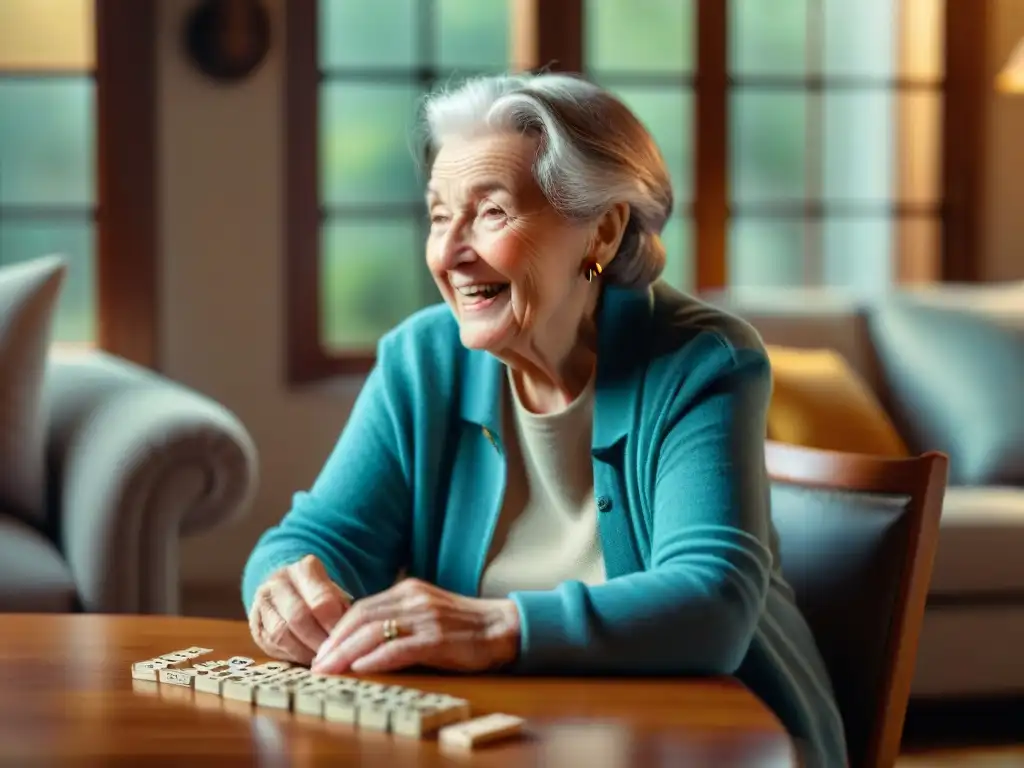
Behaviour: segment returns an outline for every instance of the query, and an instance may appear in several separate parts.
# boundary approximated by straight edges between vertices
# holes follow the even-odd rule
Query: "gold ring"
[[[383,633],[385,642],[389,642],[397,638],[399,635],[398,622],[394,619],[388,619],[383,622]]]

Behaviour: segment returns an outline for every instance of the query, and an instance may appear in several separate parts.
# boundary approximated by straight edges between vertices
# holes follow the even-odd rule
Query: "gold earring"
[[[599,261],[591,257],[584,262],[584,273],[588,282],[593,282],[594,277],[602,274],[603,269]]]

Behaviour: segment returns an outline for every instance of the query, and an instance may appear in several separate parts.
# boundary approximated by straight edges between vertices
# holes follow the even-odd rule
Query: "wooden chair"
[[[804,448],[767,441],[766,460],[772,483],[773,518],[780,538],[781,567],[812,630],[829,671],[844,720],[851,768],[891,768],[898,755],[937,542],[949,458],[934,452],[906,459],[881,458]]]

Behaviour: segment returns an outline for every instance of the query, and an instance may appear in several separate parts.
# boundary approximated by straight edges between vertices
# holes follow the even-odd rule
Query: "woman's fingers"
[[[308,556],[297,562],[283,567],[273,573],[259,589],[249,618],[251,634],[263,650],[302,663],[309,663],[323,644],[350,604],[350,597],[331,581],[322,563],[315,556]]]
[[[292,581],[302,599],[309,608],[313,618],[323,630],[324,636],[313,650],[315,652],[341,619],[351,603],[351,597],[330,579],[322,562],[314,556],[309,556],[290,567]]]
[[[364,626],[374,621],[377,616],[388,617],[397,612],[395,607],[402,601],[402,594],[396,585],[389,589],[371,597],[356,602],[347,610],[320,648],[314,663],[316,670],[321,669],[320,662],[335,653],[340,646]]]
[[[271,655],[308,665],[315,652],[297,638],[275,605],[271,591],[267,590],[261,594],[257,606],[260,624],[256,640],[263,650]]]
[[[316,660],[313,671],[329,674],[342,674],[350,670],[358,672],[371,671],[381,672],[393,671],[415,664],[424,663],[435,648],[436,644],[432,633],[419,631],[419,627],[413,623],[394,619],[397,636],[389,640],[385,636],[386,623],[389,619],[375,619],[362,624],[334,649]]]
[[[349,670],[353,661],[371,652],[375,647],[384,642],[384,626],[382,621],[366,622],[356,629],[346,638],[328,652],[320,654],[314,662],[312,669],[316,672],[327,674],[342,674]]]
[[[296,638],[310,651],[311,655],[315,654],[328,635],[315,616],[311,608],[292,581],[285,577],[276,581],[270,591],[272,607],[284,621],[292,635]]]
[[[357,658],[349,665],[354,673],[383,673],[399,671],[412,666],[430,663],[436,650],[436,644],[421,633],[412,635],[381,644],[364,655]]]
[[[347,672],[387,672],[421,664],[461,671],[484,670],[511,662],[518,652],[520,632],[517,609],[511,600],[486,600],[459,596],[417,580],[407,580],[369,599],[358,601],[350,608],[320,649],[312,665],[313,671],[328,674],[343,674]],[[394,621],[396,633],[384,632],[388,622]]]
[[[261,593],[257,593],[254,601],[249,613],[248,620],[251,635],[254,641],[263,651],[268,652],[264,645],[262,614],[262,608]]]

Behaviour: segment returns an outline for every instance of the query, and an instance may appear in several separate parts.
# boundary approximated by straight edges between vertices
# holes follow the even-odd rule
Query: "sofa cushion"
[[[21,612],[39,613],[46,612],[71,612],[77,609],[77,590],[68,566],[58,550],[49,540],[35,529],[17,518],[0,512],[0,613]]]
[[[767,345],[773,375],[773,393],[767,419],[768,439],[813,448],[894,457],[908,456],[907,449],[875,395],[863,380],[838,353],[828,349],[814,350]]]
[[[984,595],[998,598],[1000,594],[1019,600],[1024,591],[1024,488],[1002,487],[950,487],[945,494],[939,541],[929,595],[937,597],[946,596]]]
[[[949,484],[971,486],[1024,485],[1024,396],[1021,385],[1024,380],[1024,287],[963,290],[948,289],[895,294],[880,302],[870,321],[872,333],[886,379],[891,415],[913,452],[940,450],[950,457]]]
[[[66,267],[59,257],[50,257],[0,268],[0,508],[36,525],[43,525],[45,518],[44,480],[45,472],[45,419],[42,392],[53,317]]]
[[[728,312],[738,315],[754,326],[766,344],[807,349],[829,349],[838,353],[877,393],[881,382],[867,322],[867,310],[858,298],[843,295],[832,289],[804,288],[731,288],[701,294],[702,299]]]

